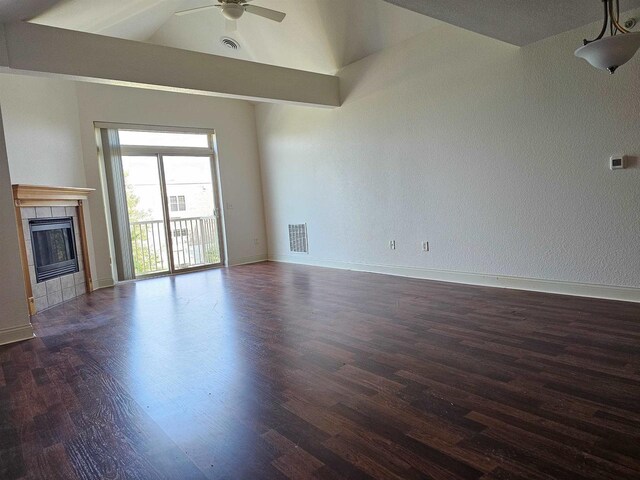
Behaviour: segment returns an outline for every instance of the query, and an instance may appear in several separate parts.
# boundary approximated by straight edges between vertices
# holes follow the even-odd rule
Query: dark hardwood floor
[[[266,263],[143,281],[97,292],[34,317],[37,339],[0,348],[0,479],[200,479],[338,479],[623,479],[640,478],[640,305],[627,303],[467,286],[310,267]]]

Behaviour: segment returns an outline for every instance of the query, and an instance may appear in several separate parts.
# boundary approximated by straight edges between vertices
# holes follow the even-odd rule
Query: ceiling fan
[[[250,0],[220,0],[219,4],[200,7],[177,12],[174,14],[180,16],[198,12],[215,8],[219,8],[222,14],[227,20],[234,21],[240,18],[245,12],[260,16],[278,22],[282,22],[286,15],[285,13],[258,6],[249,4]]]

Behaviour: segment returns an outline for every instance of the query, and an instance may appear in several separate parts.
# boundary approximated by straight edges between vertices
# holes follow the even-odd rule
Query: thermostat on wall
[[[625,167],[625,161],[624,156],[613,156],[611,157],[610,158],[610,168],[611,170],[620,169],[624,169]]]

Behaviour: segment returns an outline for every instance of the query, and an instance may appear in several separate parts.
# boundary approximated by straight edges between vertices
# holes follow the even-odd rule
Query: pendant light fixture
[[[576,56],[585,60],[598,69],[606,70],[612,75],[617,68],[630,60],[640,47],[640,33],[633,33],[628,30],[635,23],[628,24],[623,26],[620,21],[620,9],[619,0],[602,0],[604,7],[604,22],[600,34],[593,40],[584,39],[584,45],[575,51]],[[610,35],[605,37],[608,29]]]

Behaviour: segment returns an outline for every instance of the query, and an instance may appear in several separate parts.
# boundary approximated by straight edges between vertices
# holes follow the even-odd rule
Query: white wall
[[[215,129],[217,138],[226,230],[228,259],[231,265],[265,259],[267,252],[254,108],[251,104],[241,101],[95,84],[77,83],[77,90],[83,153],[88,186],[97,189],[90,204],[93,244],[95,251],[94,282],[99,286],[107,286],[113,282],[109,253],[109,243],[98,157],[96,151],[94,121],[107,122],[203,128]]]
[[[3,129],[2,113],[0,113],[0,251],[1,276],[0,281],[0,344],[30,338],[33,334],[28,314],[26,298],[24,288],[24,278],[19,254],[18,233],[13,205],[13,199],[7,154]]]
[[[596,27],[566,33],[521,49],[466,31],[444,25],[351,65],[340,72],[345,105],[335,110],[261,104],[256,108],[270,257],[280,260],[484,283],[489,276],[506,276],[612,286],[640,287],[640,169],[636,158],[631,169],[611,172],[606,161],[611,154],[640,155],[640,57],[620,68],[614,77],[596,70],[573,56],[573,51]],[[287,223],[309,223],[310,255],[288,254]],[[422,240],[430,241],[430,253],[419,251]],[[394,239],[398,247],[390,251],[388,241]],[[637,289],[628,295],[640,300]],[[550,288],[529,282],[533,288]],[[454,271],[480,275],[455,275]]]
[[[4,126],[12,183],[36,184],[54,186],[70,186],[85,187],[86,183],[79,131],[78,107],[74,82],[21,75],[11,75],[1,74],[0,79],[0,101],[4,115]]]

